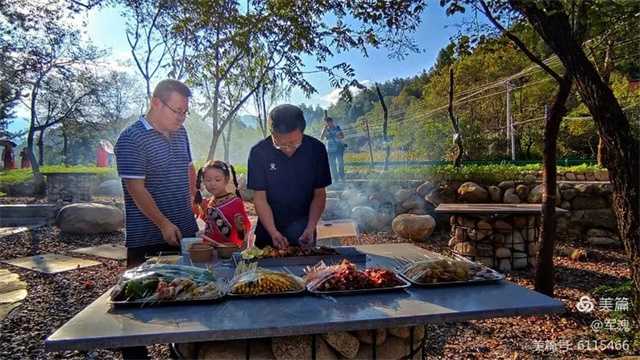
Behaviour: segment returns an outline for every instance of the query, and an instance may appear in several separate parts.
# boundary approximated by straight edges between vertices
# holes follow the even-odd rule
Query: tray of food
[[[289,296],[302,294],[305,290],[304,281],[299,277],[289,273],[269,270],[257,267],[257,263],[246,263],[242,262],[238,266],[229,288],[228,295],[234,297],[246,297],[250,298],[257,297]]]
[[[311,268],[306,269],[305,279],[307,290],[311,293],[318,295],[345,295],[371,293],[402,290],[410,286],[409,282],[396,274],[394,271],[383,268],[373,268],[359,269],[357,265],[344,259],[340,264],[331,266],[321,263]]]
[[[261,249],[256,247],[247,249],[240,253],[234,253],[233,258],[236,264],[243,261],[257,262],[259,266],[285,266],[308,265],[313,265],[322,261],[326,264],[336,264],[345,259],[355,263],[366,263],[366,254],[359,251],[353,247],[327,247],[323,246],[307,248],[296,246],[290,246],[285,249],[278,249],[268,246]]]
[[[147,257],[146,264],[170,264],[175,265],[183,263],[183,257],[180,253],[174,252],[168,253],[161,253],[155,256]]]
[[[427,259],[407,264],[400,269],[400,274],[410,282],[415,285],[426,287],[451,286],[458,285],[481,284],[494,282],[505,279],[504,275],[492,269],[465,259],[444,258],[439,258]]]
[[[116,307],[133,307],[168,305],[185,304],[209,303],[217,301],[223,298],[226,292],[226,284],[209,270],[196,267],[182,265],[146,263],[136,268],[127,270],[121,277],[118,283],[112,290],[110,294],[110,303]]]

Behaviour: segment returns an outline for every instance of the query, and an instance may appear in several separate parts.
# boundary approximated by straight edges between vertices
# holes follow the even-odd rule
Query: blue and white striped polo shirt
[[[118,173],[121,178],[124,191],[126,228],[126,246],[131,248],[165,243],[158,227],[139,210],[127,190],[123,179],[144,179],[146,188],[151,195],[160,211],[175,225],[179,228],[184,238],[195,236],[197,228],[191,205],[191,197],[189,193],[189,165],[192,160],[187,132],[184,127],[180,127],[167,138],[151,126],[143,116],[140,119],[128,127],[120,134],[115,147]]]

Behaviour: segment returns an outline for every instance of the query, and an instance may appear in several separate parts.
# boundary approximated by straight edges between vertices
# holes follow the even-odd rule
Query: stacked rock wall
[[[521,216],[507,215],[485,216],[456,215],[450,217],[451,231],[451,238],[448,244],[454,252],[490,267],[505,271],[526,268],[535,264],[539,246],[539,216]]]
[[[381,329],[374,331],[336,332],[318,335],[313,339],[311,335],[268,338],[266,339],[253,339],[248,343],[244,341],[219,341],[185,344],[178,344],[178,350],[184,358],[215,359],[263,359],[286,360],[291,359],[310,360],[315,358],[325,360],[350,359],[418,359],[422,358],[422,351],[425,334],[425,328],[421,326],[411,328],[405,327]]]
[[[558,240],[585,242],[596,245],[614,245],[620,243],[617,228],[616,218],[612,209],[612,185],[607,182],[598,181],[590,182],[562,181],[558,183],[556,195],[556,206],[568,210],[568,214],[558,215],[557,222]],[[507,204],[542,203],[543,185],[536,182],[536,177],[532,175],[523,179],[511,181],[504,181],[498,184],[480,184],[469,182],[460,184],[452,183],[442,184],[431,191],[425,198],[430,205],[435,206],[441,203],[500,203]],[[440,221],[439,226],[447,225]]]
[[[91,201],[92,197],[92,187],[94,186],[95,178],[95,174],[81,173],[50,173],[46,175],[46,186],[47,200],[54,203],[59,201],[66,202],[82,202]]]
[[[357,222],[361,231],[367,232],[390,231],[393,220],[404,214],[417,215],[414,217],[403,217],[404,228],[410,228],[412,224],[405,224],[414,220],[427,224],[423,216],[432,216],[436,221],[440,231],[449,231],[449,217],[435,214],[434,210],[440,203],[491,203],[502,204],[541,203],[543,188],[534,174],[519,179],[492,184],[450,182],[437,184],[427,181],[422,184],[396,182],[388,184],[381,182],[355,187],[348,187],[341,191],[329,190],[324,219],[351,218]],[[615,216],[612,210],[612,185],[607,182],[569,182],[565,181],[558,184],[556,198],[556,206],[568,210],[568,214],[558,216],[557,231],[559,240],[586,242],[596,245],[614,245],[620,243]]]

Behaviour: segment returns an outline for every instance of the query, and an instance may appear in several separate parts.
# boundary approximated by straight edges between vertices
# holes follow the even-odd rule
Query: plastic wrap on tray
[[[469,281],[472,276],[471,268],[469,263],[463,261],[451,259],[442,258],[440,259],[429,259],[413,263],[406,267],[402,272],[404,276],[413,281],[424,283],[457,282],[462,281]]]
[[[236,274],[232,280],[229,293],[232,295],[249,296],[278,295],[288,294],[302,292],[304,289],[304,283],[302,279],[294,275],[287,273],[269,270],[257,267],[256,264],[248,265],[243,263],[236,269]]]
[[[309,290],[314,291],[342,291],[371,289],[390,288],[403,285],[403,281],[399,279],[393,271],[382,268],[371,268],[363,270],[359,270],[356,265],[344,259],[339,265],[327,266],[322,262],[315,266],[306,270],[305,281]]]
[[[338,255],[338,252],[332,248],[323,246],[307,248],[296,246],[290,246],[285,249],[278,249],[267,246],[261,249],[256,247],[248,248],[241,252],[241,256],[243,260],[274,258],[299,257],[310,256],[319,256]]]
[[[438,258],[436,259],[429,259],[416,262],[409,265],[402,271],[402,275],[414,282],[425,284],[452,283],[462,282],[496,280],[502,278],[502,275],[493,270],[467,260],[463,260],[446,258]]]
[[[217,299],[225,295],[226,287],[221,280],[216,278],[210,270],[189,266],[165,264],[144,264],[138,267],[125,272],[118,283],[111,292],[111,300],[115,302],[128,302],[143,303],[166,302],[185,301],[209,299]]]

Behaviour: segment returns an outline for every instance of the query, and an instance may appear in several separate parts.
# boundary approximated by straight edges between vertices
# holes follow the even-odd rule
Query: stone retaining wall
[[[95,175],[87,173],[48,173],[46,176],[46,186],[47,200],[54,203],[59,201],[68,202],[87,202],[92,200],[92,188],[95,182]]]
[[[609,180],[608,171],[605,169],[601,169],[603,170],[580,172],[558,172],[557,177],[558,181],[603,181],[608,182]],[[542,171],[531,171],[523,175],[528,176],[534,175],[539,182],[542,180]]]
[[[556,206],[568,210],[568,214],[558,216],[557,225],[558,238],[562,240],[575,241],[585,241],[595,245],[612,245],[620,242],[617,232],[617,223],[612,208],[612,185],[607,182],[560,182],[557,187],[556,200]],[[454,191],[455,184],[449,184],[439,187],[434,193],[427,195],[427,201],[458,202],[486,202],[514,204],[523,203],[540,203],[542,200],[543,184],[527,183],[523,181],[506,181],[496,185],[484,186],[469,182],[462,184]]]
[[[418,186],[413,182],[404,184],[396,182],[387,185],[383,182],[376,182],[368,185],[348,186],[342,191],[328,191],[326,208],[323,219],[350,218],[357,222],[361,231],[368,232],[391,231],[392,220],[402,214],[429,215],[435,219],[440,230],[449,231],[449,216],[436,215],[434,210],[440,203],[504,203],[508,204],[529,203],[541,203],[543,187],[532,173],[523,178],[512,181],[504,181],[498,184],[486,184],[451,182],[436,184],[427,181]],[[615,216],[612,210],[612,185],[606,181],[580,182],[560,181],[556,197],[556,205],[569,211],[568,214],[558,216],[558,238],[562,240],[587,242],[596,245],[616,245],[620,243]],[[423,233],[431,233],[423,230],[419,230]]]

